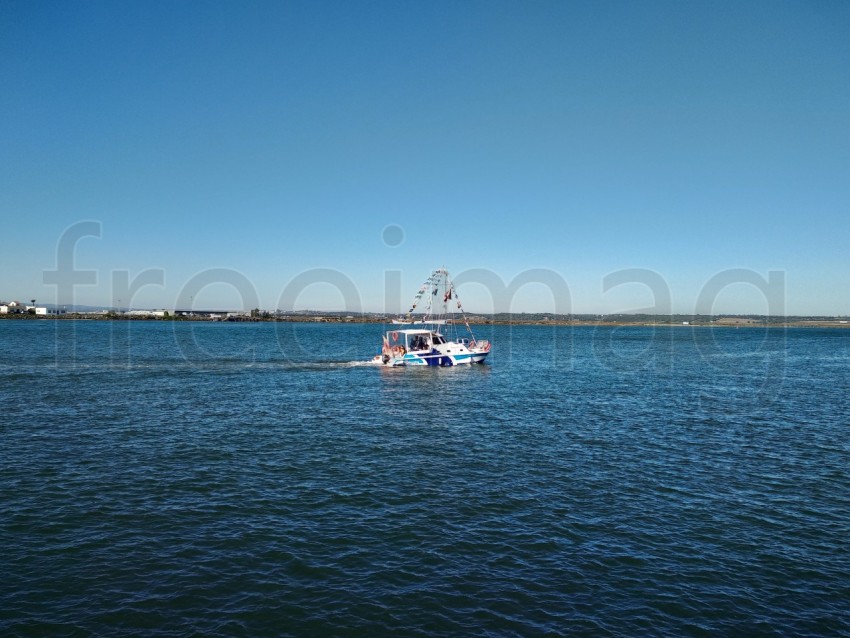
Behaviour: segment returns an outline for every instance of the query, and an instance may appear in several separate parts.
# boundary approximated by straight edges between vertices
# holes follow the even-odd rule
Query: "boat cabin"
[[[427,330],[402,330],[388,332],[388,339],[391,346],[399,345],[404,348],[405,352],[430,352],[434,345],[445,344],[447,339],[438,333]]]

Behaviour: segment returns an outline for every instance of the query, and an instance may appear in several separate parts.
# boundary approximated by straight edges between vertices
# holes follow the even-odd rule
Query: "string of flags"
[[[426,290],[431,289],[431,296],[437,296],[439,290],[438,285],[440,276],[446,273],[442,270],[438,270],[433,272],[426,282],[421,286],[415,296],[412,304],[407,313],[409,317],[418,306]],[[447,304],[450,299],[455,299],[457,307],[463,313],[463,309],[459,299],[451,284],[447,278],[447,288],[442,301]]]

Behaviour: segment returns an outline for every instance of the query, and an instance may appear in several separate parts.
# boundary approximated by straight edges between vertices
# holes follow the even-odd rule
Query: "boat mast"
[[[469,323],[459,298],[453,284],[448,276],[448,272],[443,269],[445,276],[446,285],[445,302],[448,306],[448,301],[453,298],[456,302],[456,305],[459,310],[465,326],[467,329],[474,342],[475,339],[474,334]]]
[[[474,334],[469,323],[462,305],[453,284],[445,267],[433,271],[423,285],[419,288],[407,313],[407,320],[413,321],[412,314],[422,300],[423,295],[427,295],[427,300],[424,308],[423,323],[427,323],[437,309],[441,301],[435,297],[442,294],[442,314],[437,317],[448,319],[449,311],[449,301],[454,300],[463,320],[464,324],[473,340],[475,340]]]

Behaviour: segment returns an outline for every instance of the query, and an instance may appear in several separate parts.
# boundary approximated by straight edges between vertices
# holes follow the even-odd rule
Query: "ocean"
[[[715,636],[850,636],[850,330],[669,327],[481,326],[475,334],[494,343],[487,364],[449,368],[381,368],[363,364],[380,350],[383,325],[0,320],[0,636]]]

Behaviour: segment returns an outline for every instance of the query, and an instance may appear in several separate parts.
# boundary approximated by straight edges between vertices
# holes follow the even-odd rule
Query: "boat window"
[[[429,344],[426,335],[422,334],[415,335],[411,335],[409,339],[410,350],[424,350],[429,348]]]
[[[445,343],[445,339],[441,336],[437,335],[433,335],[433,342],[436,344],[443,344]]]

